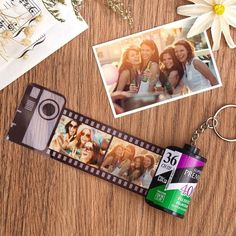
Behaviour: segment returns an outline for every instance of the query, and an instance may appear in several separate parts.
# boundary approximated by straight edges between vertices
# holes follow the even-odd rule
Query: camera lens
[[[55,119],[58,115],[59,111],[59,107],[58,105],[54,100],[48,99],[49,100],[45,100],[41,102],[38,109],[39,113],[39,114],[43,119],[50,120]]]
[[[43,113],[47,116],[51,116],[55,113],[55,109],[54,105],[47,103],[49,104],[45,104],[42,108]]]

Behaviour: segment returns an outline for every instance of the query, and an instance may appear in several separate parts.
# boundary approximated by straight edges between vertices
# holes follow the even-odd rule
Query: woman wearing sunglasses
[[[92,135],[91,130],[89,128],[85,128],[83,129],[78,133],[76,138],[77,140],[77,148],[81,148],[83,147],[85,143],[93,141],[92,140],[92,136],[91,138]]]
[[[78,160],[86,164],[88,164],[92,165],[96,167],[98,167],[98,161],[100,154],[100,149],[96,143],[90,141],[86,143],[85,143],[81,150],[81,154]]]
[[[65,125],[65,134],[61,133],[56,135],[53,140],[51,146],[52,149],[59,152],[66,154],[70,154],[72,151],[76,146],[78,142],[77,139],[77,135],[78,129],[81,124],[76,121],[72,120]]]

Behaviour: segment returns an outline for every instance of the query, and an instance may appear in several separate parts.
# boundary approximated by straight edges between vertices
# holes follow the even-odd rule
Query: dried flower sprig
[[[46,9],[53,15],[55,19],[61,22],[65,22],[65,19],[62,19],[60,16],[60,10],[57,9],[57,5],[60,4],[66,5],[65,0],[42,0],[43,3]],[[80,13],[83,4],[83,0],[71,0],[71,2],[74,12],[76,16],[79,20],[83,20]]]
[[[12,32],[10,31],[5,31],[1,33],[0,36],[0,57],[6,62],[8,61],[8,57],[7,53],[5,49],[5,46],[6,42],[10,40],[13,36]]]
[[[62,19],[60,16],[60,11],[57,9],[56,8],[58,3],[61,4],[65,5],[65,0],[42,0],[42,4],[43,3],[45,7],[53,17],[57,20],[61,22],[65,22],[65,19]]]
[[[133,17],[130,9],[129,8],[125,8],[124,3],[121,2],[117,0],[106,0],[105,4],[112,10],[116,13],[120,15],[124,20],[127,20],[129,25],[132,25],[134,20],[133,21]]]
[[[42,15],[38,15],[32,20],[30,22],[28,26],[24,27],[15,34],[10,30],[6,30],[0,33],[0,57],[4,59],[4,61],[8,62],[9,58],[10,58],[5,48],[9,42],[14,42],[25,47],[26,47],[30,46],[31,42],[31,37],[34,35],[35,31],[35,25],[36,24],[32,25],[33,22],[38,23],[42,20]],[[24,36],[22,39],[22,36],[20,40],[16,38],[16,37],[21,34],[25,35]]]
[[[83,5],[83,0],[71,0],[72,6],[74,10],[75,15],[76,15],[79,20],[83,20],[83,18],[82,18],[80,13]]]

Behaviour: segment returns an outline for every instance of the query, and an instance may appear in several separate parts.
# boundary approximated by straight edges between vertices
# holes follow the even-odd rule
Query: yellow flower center
[[[222,4],[216,4],[213,6],[213,10],[215,14],[219,15],[223,15],[225,11],[225,6]]]

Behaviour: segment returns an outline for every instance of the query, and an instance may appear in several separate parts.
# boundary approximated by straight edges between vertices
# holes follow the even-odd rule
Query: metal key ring
[[[222,136],[217,129],[217,125],[215,126],[214,124],[213,127],[214,131],[219,138],[225,141],[230,142],[236,142],[236,138],[234,139],[230,139]],[[216,119],[218,114],[227,108],[236,108],[236,105],[232,104],[228,104],[230,105],[226,105],[220,108],[215,114],[213,118],[214,120],[218,120]]]

